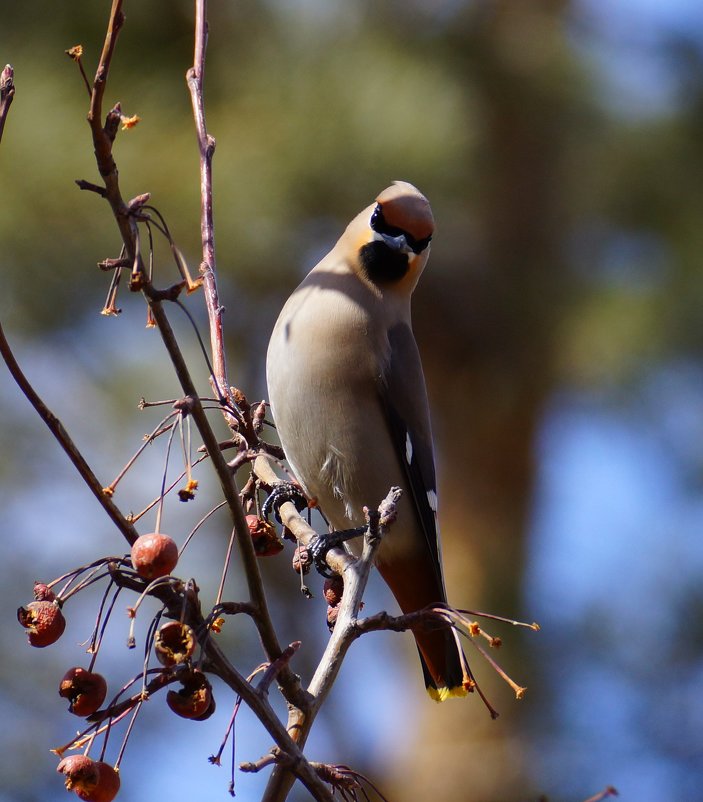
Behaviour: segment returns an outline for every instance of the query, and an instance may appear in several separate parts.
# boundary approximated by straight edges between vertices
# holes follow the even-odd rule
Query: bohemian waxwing
[[[286,302],[272,333],[266,358],[269,399],[283,449],[296,477],[310,498],[314,498],[334,529],[341,530],[364,525],[363,506],[375,508],[394,485],[403,489],[398,518],[377,552],[377,567],[404,612],[413,612],[433,603],[446,601],[436,520],[436,484],[428,402],[420,358],[411,327],[411,295],[427,261],[435,222],[427,199],[410,183],[397,181],[378,195],[377,200],[354,218],[331,251],[311,271]],[[429,694],[438,701],[465,694],[455,638],[447,627],[414,632]]]

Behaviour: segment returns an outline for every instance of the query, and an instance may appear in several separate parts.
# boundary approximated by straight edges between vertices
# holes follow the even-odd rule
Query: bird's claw
[[[293,502],[299,513],[308,508],[308,501],[298,484],[291,482],[280,482],[274,486],[271,492],[262,504],[261,510],[263,517],[268,518],[272,511],[276,519],[279,523],[283,523],[280,516],[280,506],[284,503],[289,502]]]
[[[330,550],[341,547],[347,541],[363,535],[367,527],[359,527],[354,529],[338,530],[325,534],[317,534],[310,542],[307,547],[308,552],[317,571],[325,577],[330,578],[336,574],[327,566],[326,557]]]
[[[323,576],[330,579],[334,574],[326,563],[326,557],[329,551],[337,545],[333,542],[329,542],[333,539],[334,532],[326,535],[319,534],[312,538],[307,547],[308,553],[317,571]]]

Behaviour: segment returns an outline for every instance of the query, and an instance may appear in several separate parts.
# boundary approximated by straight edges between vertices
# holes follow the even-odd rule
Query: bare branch
[[[119,106],[115,106],[108,114],[104,128],[100,122],[103,99],[111,61],[119,32],[124,22],[121,0],[113,0],[106,36],[92,91],[88,120],[90,124],[98,169],[105,182],[105,196],[111,207],[122,236],[126,257],[134,265],[133,278],[145,295],[178,379],[185,395],[192,400],[190,411],[220,482],[224,497],[230,509],[237,536],[237,544],[248,584],[250,598],[259,613],[256,617],[257,627],[269,661],[275,661],[282,653],[269,613],[263,584],[234,477],[219,448],[217,439],[210,425],[193,381],[162,304],[162,294],[152,286],[146,275],[139,250],[139,234],[136,216],[138,208],[133,209],[123,201],[119,186],[117,167],[112,154],[112,145],[116,131],[115,120],[119,120]],[[304,706],[307,701],[296,676],[285,665],[278,676],[288,701]],[[204,24],[205,2],[198,0],[199,16],[201,31]],[[195,50],[204,59],[204,39],[203,44]],[[197,73],[202,77],[202,63]],[[223,353],[216,358],[224,360]]]
[[[300,748],[304,746],[315,718],[326,698],[337,676],[348,648],[360,633],[356,626],[358,613],[376,552],[388,526],[395,517],[395,509],[402,492],[399,488],[392,488],[376,513],[367,511],[367,528],[361,557],[356,559],[348,555],[343,569],[344,591],[336,623],[332,635],[308,688],[313,700],[312,704],[307,712],[292,710],[289,715],[288,730]],[[261,802],[282,802],[287,796],[293,781],[293,775],[283,766],[275,766]],[[285,507],[294,505],[289,502],[281,506],[282,517]]]
[[[200,269],[204,282],[205,298],[209,318],[214,380],[221,393],[229,395],[222,322],[223,308],[220,303],[216,278],[216,265],[212,192],[212,164],[216,143],[214,137],[208,134],[205,119],[203,88],[208,31],[207,12],[207,0],[196,0],[195,7],[196,16],[195,27],[194,64],[187,72],[186,79],[191,98],[200,154],[201,220],[202,259]]]
[[[194,64],[187,74],[187,81],[191,96],[200,153],[201,191],[201,234],[203,254],[201,272],[204,278],[205,297],[210,325],[214,388],[233,402],[227,375],[222,324],[222,311],[217,290],[212,197],[212,159],[216,142],[207,132],[204,113],[203,86],[208,29],[207,16],[207,0],[195,0],[196,15],[194,57]],[[269,661],[275,661],[282,653],[269,613],[263,583],[232,470],[227,464],[198,402],[199,409],[193,416],[218,475],[233,518],[237,544],[247,580],[251,600],[258,609],[257,626]],[[307,701],[296,676],[284,665],[277,676],[289,703],[305,706]],[[155,318],[163,337],[167,323],[164,315],[158,315],[152,303]],[[169,337],[168,349],[173,361],[175,357],[175,339]],[[180,379],[185,378],[185,363],[176,369]],[[234,420],[223,410],[230,423]]]

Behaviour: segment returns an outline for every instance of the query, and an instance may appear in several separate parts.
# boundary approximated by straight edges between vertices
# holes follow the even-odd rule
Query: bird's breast
[[[348,525],[357,515],[355,499],[360,496],[359,479],[364,476],[363,462],[372,458],[373,445],[386,435],[376,384],[382,372],[384,355],[388,350],[388,336],[375,330],[368,312],[352,296],[316,284],[303,284],[291,297],[281,313],[270,342],[267,364],[269,395],[281,443],[296,476],[310,495],[317,498],[323,510],[336,526]]]

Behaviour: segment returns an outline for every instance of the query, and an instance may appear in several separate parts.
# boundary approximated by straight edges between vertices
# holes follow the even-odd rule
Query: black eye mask
[[[412,235],[398,227],[389,225],[386,221],[383,213],[381,204],[377,204],[371,218],[370,224],[372,229],[378,234],[385,235],[392,237],[404,236],[409,248],[416,254],[419,254],[426,249],[432,239],[431,235],[420,240],[415,239]]]

